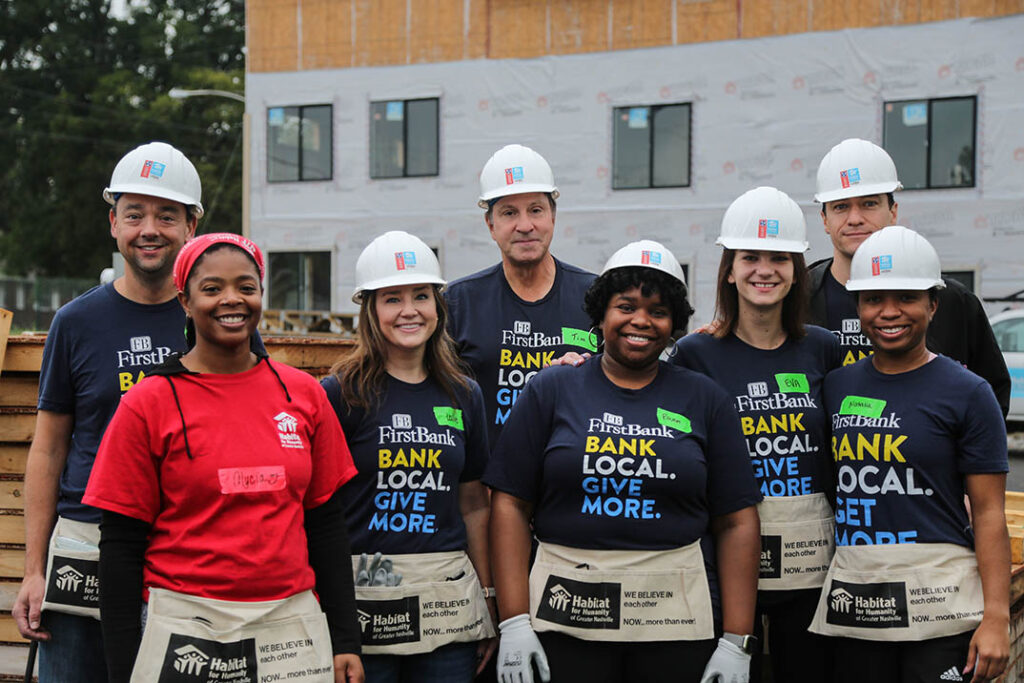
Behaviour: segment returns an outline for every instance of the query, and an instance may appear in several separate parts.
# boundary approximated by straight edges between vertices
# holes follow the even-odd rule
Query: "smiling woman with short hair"
[[[691,314],[681,268],[669,250],[654,241],[630,243],[612,256],[585,296],[585,308],[604,351],[579,367],[548,367],[530,381],[512,410],[483,480],[492,488],[492,562],[501,621],[498,670],[502,680],[533,681],[533,664],[543,680],[586,680],[595,683],[637,681],[693,683],[704,680],[746,680],[750,654],[744,650],[752,629],[759,543],[756,504],[760,499],[744,450],[738,419],[727,395],[707,378],[658,360]],[[531,526],[540,546],[530,570]]]

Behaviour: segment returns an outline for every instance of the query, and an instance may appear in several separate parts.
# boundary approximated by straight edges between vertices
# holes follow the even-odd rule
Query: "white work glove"
[[[499,623],[500,638],[497,665],[498,680],[502,683],[533,683],[534,679],[531,663],[535,661],[542,681],[546,683],[550,682],[550,671],[546,657],[540,642],[532,628],[528,614],[521,614]]]
[[[361,554],[355,577],[355,586],[399,586],[403,575],[393,572],[392,560],[383,558],[381,552],[376,552],[372,561],[367,568],[368,557],[366,553]]]
[[[720,638],[716,649],[709,660],[701,679],[701,683],[749,683],[751,656],[734,644]]]

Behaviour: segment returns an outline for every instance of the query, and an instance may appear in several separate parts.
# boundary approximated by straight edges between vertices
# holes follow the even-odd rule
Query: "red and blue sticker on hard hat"
[[[406,251],[404,252],[395,252],[394,254],[397,270],[404,270],[408,268],[412,268],[416,266],[416,256],[414,251]]]
[[[161,178],[167,165],[165,164],[150,160],[146,160],[143,166],[140,176],[143,178],[154,178],[158,179]]]
[[[859,168],[851,168],[840,172],[841,183],[843,188],[848,188],[853,184],[859,183],[861,179],[860,177]]]
[[[641,255],[641,264],[660,265],[662,261],[662,256],[660,252],[648,250],[642,250]]]
[[[892,255],[880,255],[871,258],[872,270],[872,275],[877,276],[881,274],[891,272],[892,268]]]
[[[779,221],[774,219],[759,219],[758,224],[758,238],[764,239],[770,237],[778,237],[779,231]]]
[[[523,167],[519,166],[505,169],[505,179],[507,186],[515,183],[522,182],[524,178]]]

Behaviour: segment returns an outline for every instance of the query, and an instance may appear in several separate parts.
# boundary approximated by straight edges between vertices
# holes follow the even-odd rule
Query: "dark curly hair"
[[[590,318],[593,326],[597,328],[603,319],[609,302],[613,296],[639,286],[642,296],[660,295],[663,303],[670,308],[672,319],[673,338],[685,331],[690,317],[693,311],[687,299],[687,288],[682,282],[662,271],[644,266],[631,266],[611,270],[596,278],[586,293],[584,299],[584,311]]]

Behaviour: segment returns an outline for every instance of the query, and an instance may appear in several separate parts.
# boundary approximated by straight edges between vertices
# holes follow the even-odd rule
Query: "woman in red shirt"
[[[219,680],[260,680],[302,672],[306,681],[355,683],[363,681],[351,573],[333,558],[348,546],[343,511],[335,491],[356,473],[341,430],[323,391],[311,376],[251,352],[249,342],[261,316],[263,256],[254,243],[235,234],[203,234],[182,248],[174,267],[174,280],[188,319],[189,352],[166,362],[124,396],[102,442],[84,500],[102,510],[100,579],[104,587],[100,601],[110,681],[171,681],[184,674]],[[143,630],[139,617],[144,600],[148,602]]]

